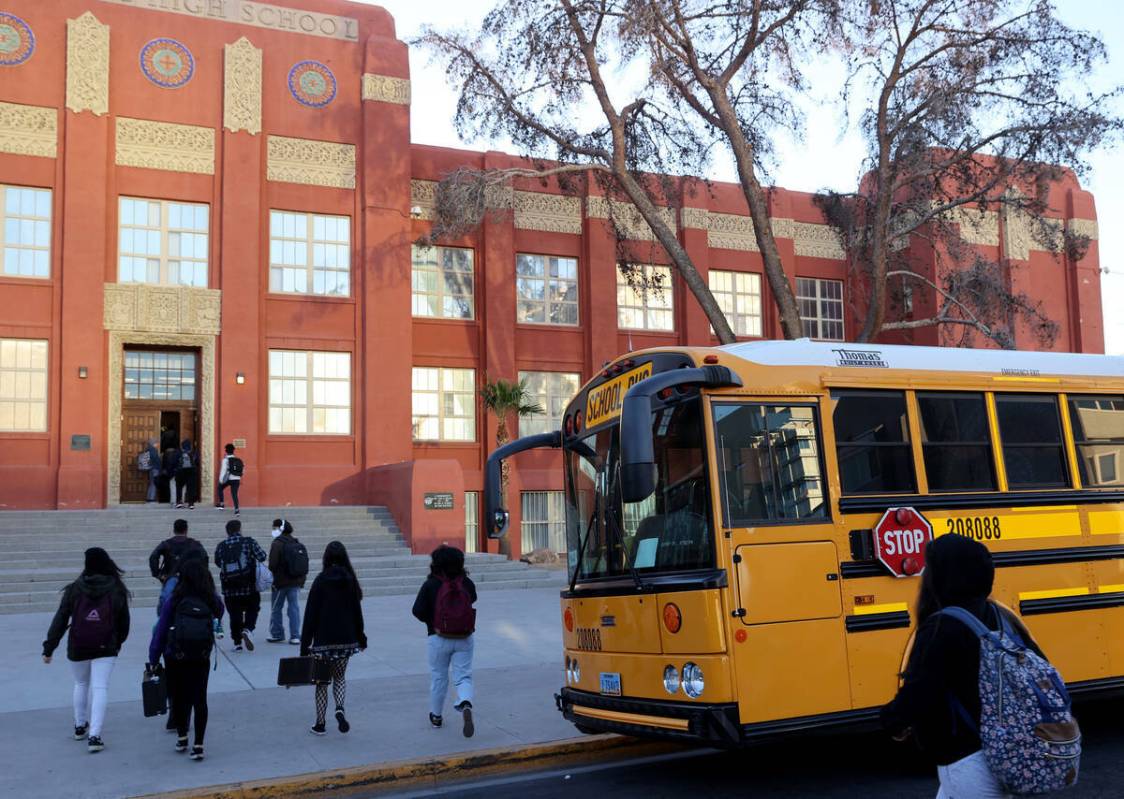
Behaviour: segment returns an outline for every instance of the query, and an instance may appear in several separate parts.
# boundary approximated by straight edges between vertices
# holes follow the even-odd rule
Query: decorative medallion
[[[35,50],[35,38],[31,29],[24,20],[10,13],[0,11],[0,66],[13,66],[21,64],[29,59]]]
[[[150,81],[163,88],[173,89],[181,87],[190,81],[194,73],[194,59],[187,47],[179,42],[168,38],[158,38],[147,43],[142,49],[140,55],[141,70]]]
[[[288,79],[290,92],[297,101],[304,105],[315,108],[321,108],[329,104],[336,97],[337,85],[333,74],[327,66],[317,61],[303,61],[294,65],[290,71]]]

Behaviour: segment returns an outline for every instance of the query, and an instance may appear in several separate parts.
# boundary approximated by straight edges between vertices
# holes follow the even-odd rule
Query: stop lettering
[[[877,557],[896,577],[906,577],[920,574],[925,568],[925,547],[933,537],[932,527],[921,513],[910,507],[888,509],[874,529],[875,552]]]

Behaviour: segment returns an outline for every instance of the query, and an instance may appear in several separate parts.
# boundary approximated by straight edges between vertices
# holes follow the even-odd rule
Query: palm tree
[[[496,447],[500,447],[509,442],[507,422],[509,416],[514,413],[520,419],[544,413],[544,409],[534,401],[534,397],[529,394],[525,380],[516,382],[500,379],[490,381],[486,378],[480,393],[485,409],[492,412],[497,418]],[[501,496],[506,505],[509,480],[509,463],[505,460],[501,465]],[[500,551],[506,554],[510,553],[510,545],[505,538],[500,540]]]

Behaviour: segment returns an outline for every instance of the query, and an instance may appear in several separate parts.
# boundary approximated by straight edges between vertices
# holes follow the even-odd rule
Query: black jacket
[[[284,548],[290,542],[300,542],[297,538],[290,533],[283,533],[274,539],[271,545],[268,557],[268,566],[273,576],[273,587],[279,589],[295,587],[304,587],[307,576],[295,577],[289,574],[283,554]]]
[[[104,575],[84,575],[64,589],[59,607],[51,623],[46,639],[43,643],[43,656],[52,656],[70,626],[75,607],[80,596],[84,595],[96,600],[111,591],[111,606],[114,618],[114,639],[112,651],[85,651],[77,649],[68,636],[67,657],[73,661],[89,660],[97,657],[116,656],[129,635],[130,621],[127,591],[119,581]]]
[[[301,653],[306,656],[312,648],[330,646],[340,647],[355,646],[365,649],[367,645],[359,588],[351,574],[339,566],[333,566],[316,576],[307,597],[301,635]]]
[[[438,577],[430,575],[422,585],[417,595],[412,611],[415,618],[426,624],[428,635],[434,635],[433,619],[435,610],[436,598],[442,582]],[[466,574],[463,579],[465,588],[474,604],[477,600],[477,593],[474,584]]]
[[[980,644],[977,635],[960,621],[934,613],[926,618],[918,627],[901,686],[895,699],[881,710],[883,726],[893,735],[899,736],[911,729],[918,746],[939,765],[947,765],[974,753],[982,747],[978,735],[960,716],[955,703],[962,705],[978,730],[980,718],[979,677]],[[994,573],[990,555],[984,546],[957,535],[946,535],[933,542],[927,551],[927,569],[934,569],[934,588],[941,607],[958,606],[967,609],[993,631],[999,629],[999,613],[1004,613],[1029,647],[1042,654],[1022,624],[1011,613],[986,600],[991,591]]]
[[[208,555],[200,542],[188,536],[173,536],[159,543],[151,554],[149,560],[150,571],[152,576],[164,583],[171,574],[174,566],[189,549],[197,548],[205,560]]]

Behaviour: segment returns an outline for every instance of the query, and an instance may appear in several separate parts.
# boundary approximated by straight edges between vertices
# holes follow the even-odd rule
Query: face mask
[[[273,538],[276,538],[280,536],[282,532],[280,528],[273,528],[271,533]]]

